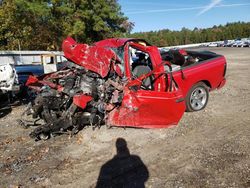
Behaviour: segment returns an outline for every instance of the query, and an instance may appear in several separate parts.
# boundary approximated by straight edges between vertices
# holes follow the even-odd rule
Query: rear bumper
[[[223,79],[220,83],[217,88],[218,89],[222,88],[226,83],[226,79]]]

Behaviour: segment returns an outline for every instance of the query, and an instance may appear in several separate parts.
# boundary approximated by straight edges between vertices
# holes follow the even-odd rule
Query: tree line
[[[131,30],[133,24],[129,22],[127,17],[121,12],[121,8],[117,1],[117,0],[59,0],[0,0],[0,50],[17,50],[20,46],[22,50],[59,50],[63,39],[70,35],[80,42],[89,43],[110,37],[118,36],[122,34],[127,33]]]
[[[173,31],[166,29],[155,31],[135,33],[130,34],[134,26],[121,11],[121,8],[117,0],[32,0],[0,0],[0,50],[61,50],[61,43],[67,36],[71,36],[81,43],[92,43],[106,38],[117,37],[144,38],[150,43],[159,46],[167,46],[214,41],[230,39],[241,37],[250,37],[250,22],[245,22],[229,23],[223,26],[221,25],[205,29],[194,28],[193,30],[183,28],[179,31]]]
[[[160,31],[141,32],[128,35],[129,37],[136,38],[141,38],[145,39],[150,43],[157,46],[169,46],[189,44],[206,42],[221,41],[232,39],[241,38],[249,38],[250,36],[250,22],[236,22],[234,23],[228,23],[225,25],[213,26],[212,28],[208,28],[204,29],[195,28],[192,30],[185,28],[183,28],[179,31],[172,31],[167,29],[159,30]]]

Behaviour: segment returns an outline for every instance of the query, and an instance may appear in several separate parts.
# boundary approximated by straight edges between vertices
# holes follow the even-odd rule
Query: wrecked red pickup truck
[[[27,114],[32,114],[34,119],[34,123],[41,119],[45,122],[33,130],[30,135],[34,139],[47,139],[52,136],[70,131],[73,135],[86,126],[98,127],[104,125],[108,126],[151,128],[163,128],[175,125],[177,124],[185,111],[197,111],[202,109],[206,106],[208,99],[209,91],[222,87],[225,83],[226,65],[226,61],[223,56],[210,52],[201,52],[178,50],[161,51],[155,46],[148,44],[145,40],[139,39],[116,38],[99,41],[90,46],[86,44],[78,44],[72,38],[68,37],[63,43],[62,47],[66,58],[72,63],[60,71],[48,74],[38,77],[30,76],[26,85],[37,91],[37,96],[26,111]]]

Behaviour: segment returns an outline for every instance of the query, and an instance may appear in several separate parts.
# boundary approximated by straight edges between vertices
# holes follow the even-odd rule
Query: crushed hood
[[[118,58],[117,57],[114,51],[113,51],[109,48],[104,47],[95,45],[96,46],[90,46],[87,44],[78,44],[75,40],[70,37],[67,37],[63,42],[62,47],[65,57],[71,61],[83,67],[88,70],[92,71],[99,74],[102,78],[106,77],[109,72],[111,65],[110,67],[111,62],[116,60]]]

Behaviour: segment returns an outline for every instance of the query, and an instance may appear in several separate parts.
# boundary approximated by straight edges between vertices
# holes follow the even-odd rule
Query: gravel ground
[[[49,140],[36,142],[28,137],[32,128],[26,129],[19,126],[16,121],[20,117],[25,105],[13,107],[12,109],[5,108],[0,111],[0,187],[96,187],[98,177],[110,177],[108,173],[113,173],[121,183],[126,177],[129,183],[127,187],[136,187],[134,183],[139,187],[150,187],[154,188],[165,187],[250,187],[250,77],[250,48],[209,48],[207,49],[226,56],[228,64],[227,83],[224,88],[210,93],[210,99],[205,110],[193,113],[185,113],[178,126],[167,129],[128,129],[116,128],[108,129],[104,126],[99,130],[85,129],[72,138],[67,135],[56,137]],[[116,157],[116,146],[117,138],[122,138],[122,147],[117,146],[119,153]],[[127,141],[127,149],[124,142]]]

